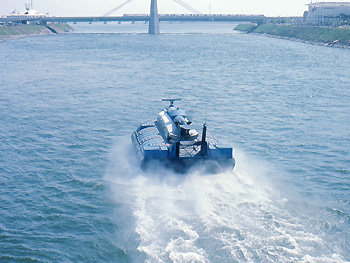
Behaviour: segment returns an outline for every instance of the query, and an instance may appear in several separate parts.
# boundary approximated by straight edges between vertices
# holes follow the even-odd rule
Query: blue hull
[[[141,162],[141,167],[146,170],[152,168],[156,162],[170,168],[177,172],[186,172],[192,167],[198,165],[206,167],[209,172],[217,172],[223,169],[233,169],[235,165],[235,160],[233,157],[233,148],[222,144],[212,136],[208,132],[205,124],[193,123],[188,120],[184,111],[174,107],[172,102],[169,107],[159,113],[157,119],[141,124],[132,134],[132,142],[135,150]]]
[[[142,160],[140,166],[143,171],[153,171],[158,170],[160,166],[164,168],[170,169],[177,173],[181,174],[186,173],[192,169],[195,171],[198,170],[206,174],[216,174],[221,172],[233,170],[235,165],[235,158],[221,159],[210,159],[179,159],[157,160],[156,159],[150,160]]]

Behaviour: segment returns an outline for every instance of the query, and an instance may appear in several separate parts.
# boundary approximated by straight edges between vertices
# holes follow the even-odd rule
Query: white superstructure
[[[25,9],[27,9],[23,12],[17,12],[16,10],[12,11],[9,15],[3,17],[8,18],[19,18],[19,19],[23,18],[25,22],[25,18],[35,18],[48,17],[49,15],[49,13],[40,13],[40,12],[33,9],[33,3],[32,0],[30,4],[25,4]]]
[[[312,2],[307,6],[309,7],[308,11],[306,15],[306,19],[307,23],[314,25],[339,25],[343,22],[347,21],[350,16],[350,2],[320,2],[312,3]]]

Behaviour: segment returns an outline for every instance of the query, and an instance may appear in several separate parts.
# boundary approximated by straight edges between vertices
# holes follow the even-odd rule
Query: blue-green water
[[[230,24],[195,24],[162,24],[161,30],[167,33],[157,36],[142,34],[148,29],[142,24],[76,25],[77,31],[68,35],[30,37],[0,43],[0,262],[350,262],[350,88],[349,50],[330,48],[234,32]],[[233,172],[205,176],[195,170],[181,177],[163,170],[156,174],[143,173],[138,168],[130,149],[130,134],[140,122],[151,118],[166,105],[159,101],[164,97],[183,97],[181,104],[193,119],[206,120],[209,129],[221,140],[234,146],[237,164]]]

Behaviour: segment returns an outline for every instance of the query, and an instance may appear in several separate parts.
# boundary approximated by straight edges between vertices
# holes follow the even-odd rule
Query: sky
[[[203,13],[210,13],[233,14],[262,14],[266,16],[302,16],[303,12],[307,10],[306,4],[310,3],[310,0],[181,0]],[[33,0],[33,9],[43,13],[49,12],[50,15],[59,16],[102,16],[114,8],[127,0]],[[111,15],[136,14],[142,14],[149,13],[150,5],[150,0],[134,0]],[[25,11],[25,3],[29,3],[31,0],[0,0],[0,16],[8,14],[15,9],[18,11]],[[182,7],[173,0],[158,0],[158,5],[159,13],[191,13]],[[314,0],[313,2],[318,2]]]

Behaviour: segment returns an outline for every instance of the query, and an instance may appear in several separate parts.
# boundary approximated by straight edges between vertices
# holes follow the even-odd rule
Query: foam
[[[116,185],[114,189],[115,199],[127,203],[134,220],[135,226],[134,230],[137,236],[137,253],[145,254],[146,262],[218,262],[247,261],[251,262],[266,261],[274,261],[285,262],[292,260],[303,262],[327,262],[326,258],[332,258],[333,262],[342,262],[342,258],[329,244],[329,240],[317,229],[306,215],[302,207],[294,207],[289,211],[289,206],[294,203],[289,201],[290,196],[283,196],[283,189],[278,189],[271,179],[277,176],[270,173],[275,172],[262,161],[258,161],[244,154],[237,156],[237,166],[234,172],[230,171],[214,175],[203,175],[196,171],[183,175],[178,175],[166,170],[159,170],[158,174],[144,173],[138,169],[135,164],[123,165],[111,169],[108,178]],[[313,207],[315,213],[319,213],[318,209]],[[295,210],[301,212],[301,215],[295,214]],[[124,173],[128,171],[129,175],[117,173]]]

